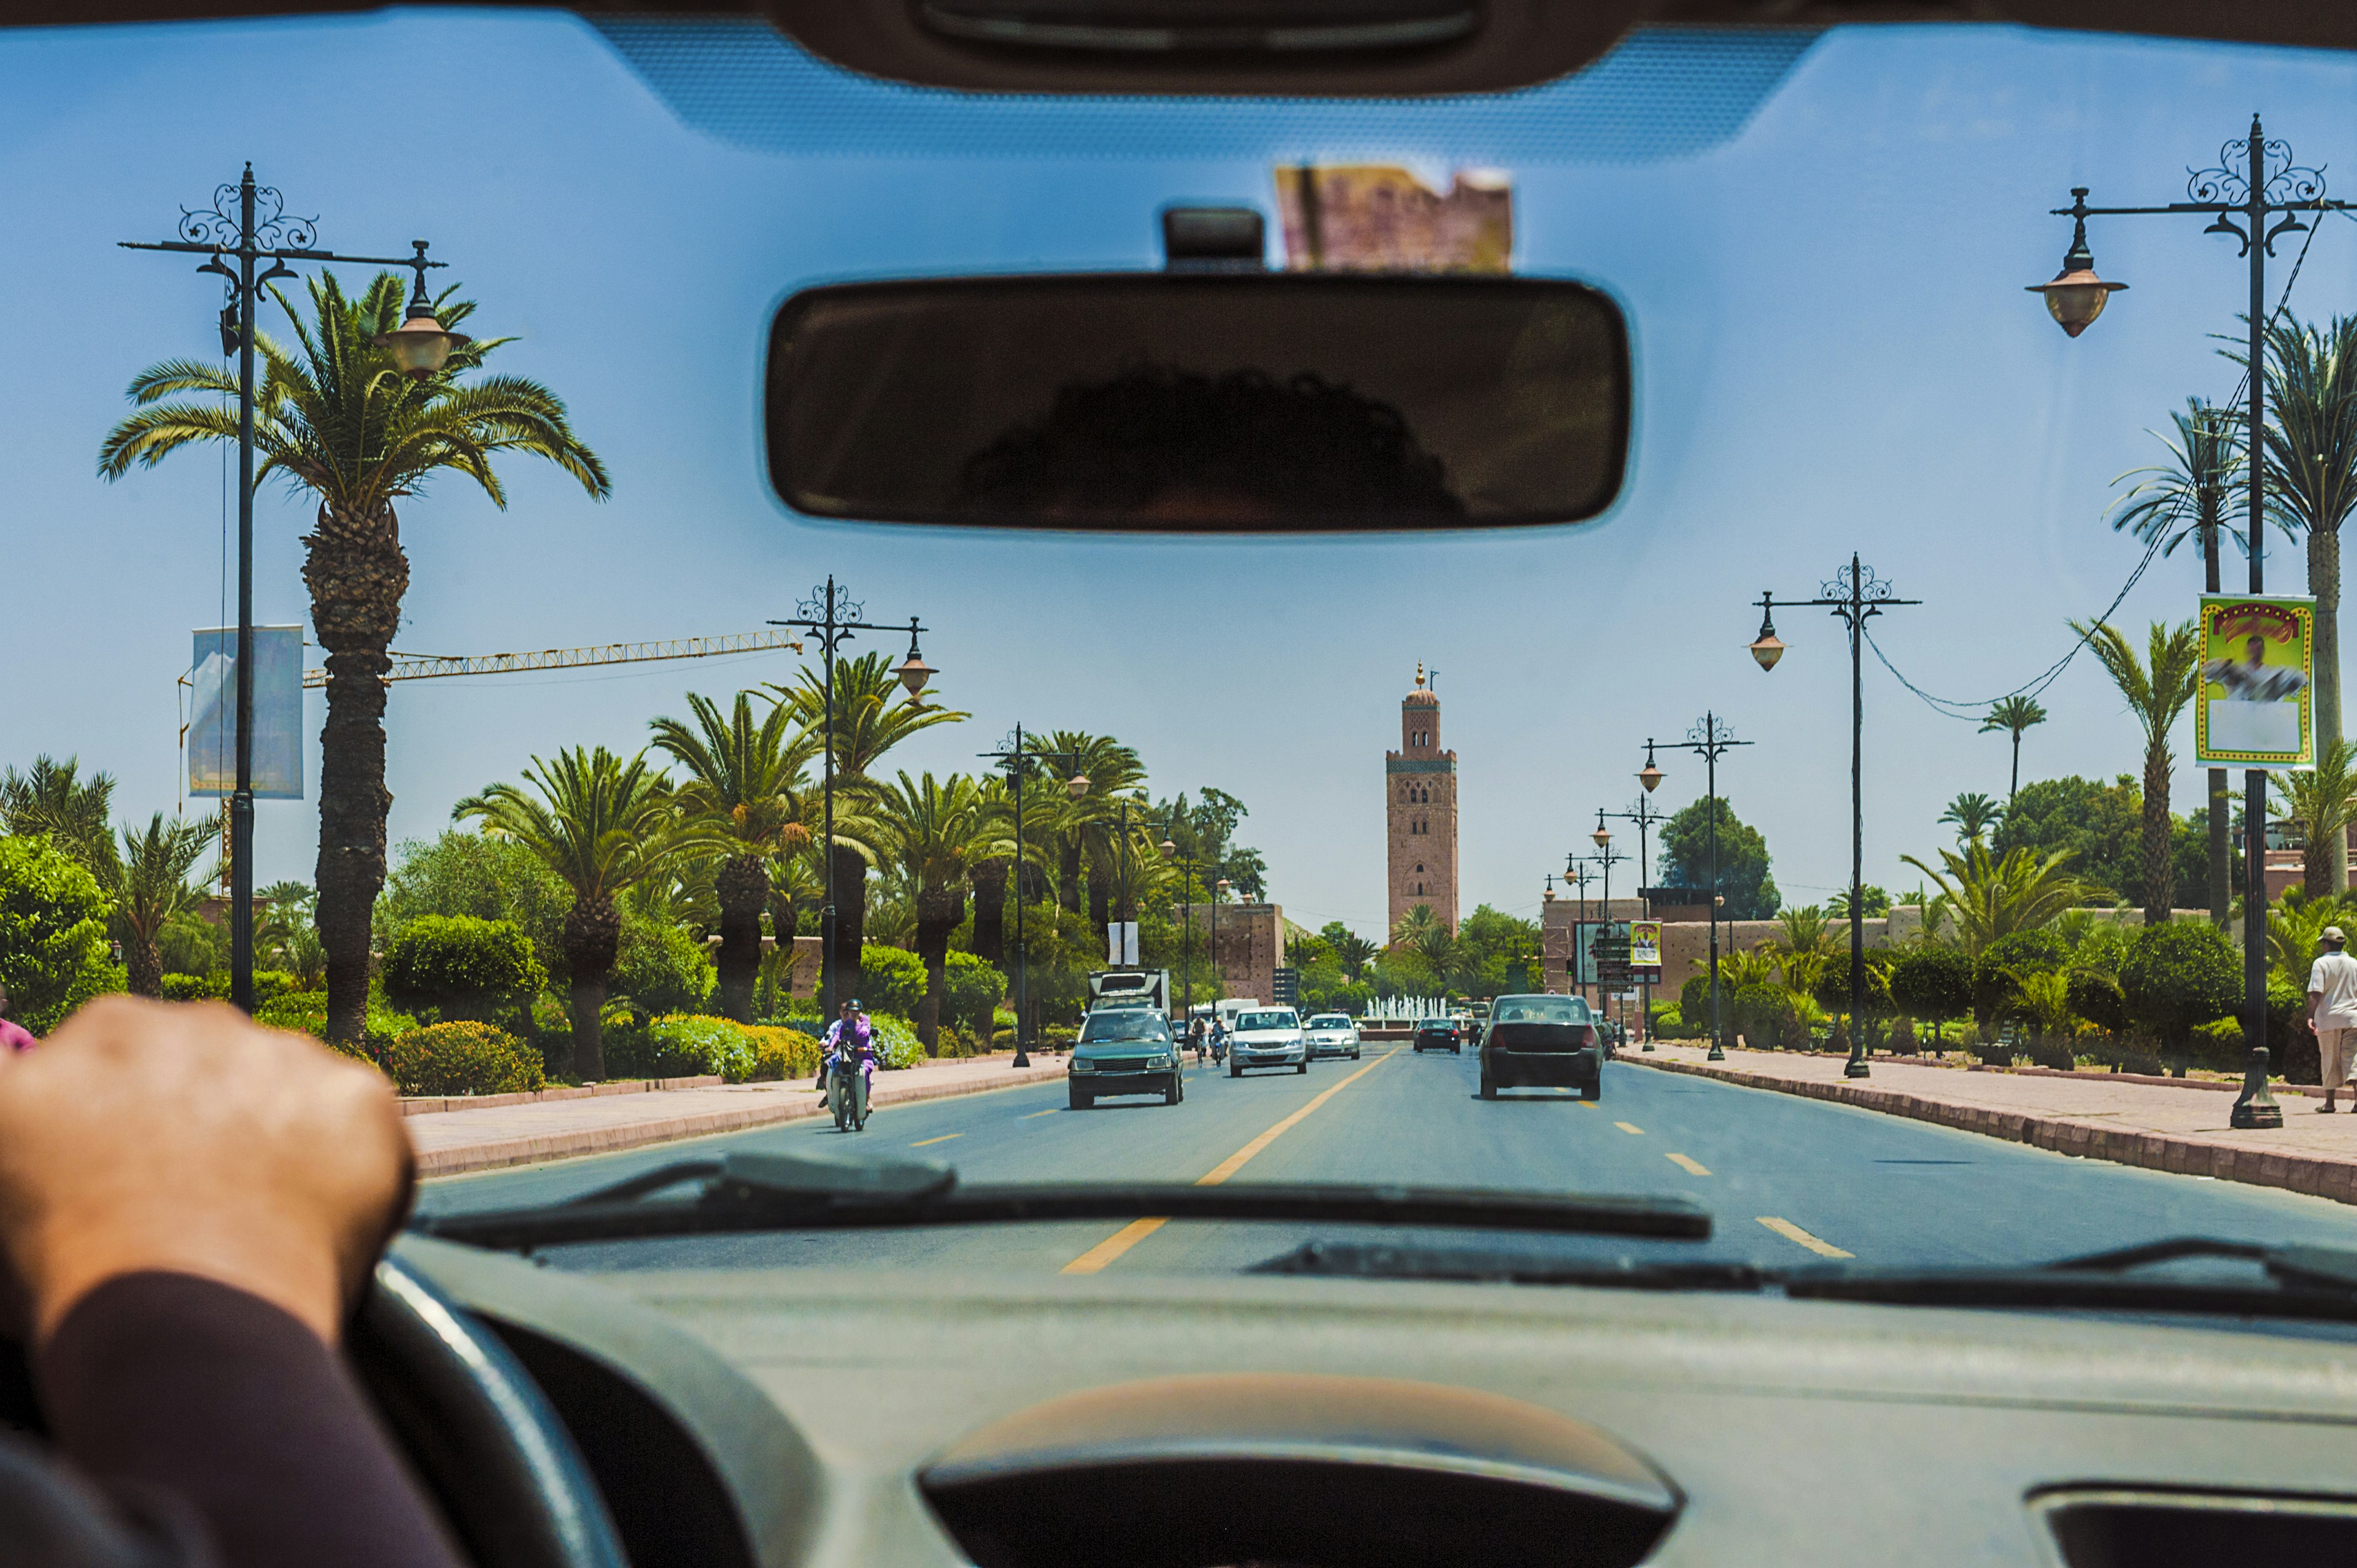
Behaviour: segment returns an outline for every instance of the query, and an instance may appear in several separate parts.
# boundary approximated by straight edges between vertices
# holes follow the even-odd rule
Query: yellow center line
[[[910,1147],[922,1147],[964,1135],[961,1133],[953,1133],[911,1143]]]
[[[1836,1259],[1853,1258],[1855,1254],[1826,1242],[1790,1221],[1779,1217],[1756,1217],[1759,1223],[1782,1237],[1821,1256]]]
[[[1664,1156],[1692,1175],[1706,1176],[1712,1173],[1698,1162],[1684,1154],[1671,1153]]]
[[[1196,1182],[1198,1186],[1220,1186],[1278,1138],[1335,1096],[1396,1054],[1396,1047],[1338,1082],[1251,1141]],[[1168,1222],[1168,1217],[1151,1217],[1136,1220],[1065,1265],[1061,1272],[1068,1274],[1092,1274],[1102,1270]]]
[[[1017,1119],[1034,1119],[1038,1117],[1054,1113],[1064,1108],[1057,1107],[1051,1107],[1046,1110],[1027,1114]]]
[[[1617,1128],[1631,1135],[1642,1135],[1642,1130],[1632,1123],[1623,1121],[1613,1123]]]

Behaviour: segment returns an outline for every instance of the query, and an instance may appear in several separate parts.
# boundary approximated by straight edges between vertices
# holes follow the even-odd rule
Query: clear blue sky
[[[1815,900],[1847,877],[1848,670],[1834,622],[1791,611],[1778,624],[1793,650],[1770,679],[1744,655],[1760,588],[1803,596],[1857,550],[1921,607],[1881,621],[1882,645],[1922,685],[1966,698],[2006,691],[2063,650],[2066,618],[2101,610],[2137,556],[2101,521],[2114,476],[2159,455],[2147,433],[2190,392],[2223,397],[2235,380],[2205,334],[2230,329],[2244,290],[2233,247],[2185,221],[2115,220],[2094,235],[2100,268],[2135,285],[2075,344],[2020,289],[2053,273],[2068,228],[2044,214],[2077,183],[2116,203],[2169,201],[2253,112],[2357,193],[2357,62],[2329,57],[1965,28],[1864,28],[1824,37],[1730,139],[1706,146],[1573,95],[1479,112],[980,107],[790,69],[779,104],[707,134],[684,123],[597,31],[561,15],[401,13],[326,22],[0,34],[0,177],[12,220],[0,266],[16,372],[0,382],[7,455],[0,510],[0,763],[69,753],[119,775],[125,814],[177,803],[176,689],[192,628],[222,616],[224,467],[209,453],[105,486],[92,459],[134,371],[156,358],[214,353],[215,283],[114,241],[167,237],[178,212],[252,160],[333,247],[378,254],[425,235],[482,303],[481,328],[522,336],[501,364],[556,386],[616,475],[615,499],[595,506],[554,472],[513,464],[505,515],[454,480],[401,508],[414,577],[399,648],[467,653],[751,629],[834,571],[882,618],[924,615],[942,696],[976,717],[911,743],[902,766],[958,769],[1014,724],[1110,731],[1139,746],[1159,792],[1214,784],[1242,797],[1289,916],[1382,925],[1382,757],[1417,658],[1435,662],[1463,782],[1463,902],[1534,911],[1542,875],[1633,795],[1644,736],[1678,736],[1708,706],[1758,742],[1722,768],[1724,792],[1767,834],[1788,899]],[[790,516],[767,493],[756,424],[760,351],[775,303],[809,281],[915,272],[1155,264],[1153,213],[1174,198],[1269,200],[1269,165],[1308,155],[1508,165],[1517,178],[1520,266],[1599,281],[1632,313],[1642,398],[1630,489],[1611,515],[1586,528],[1416,540],[1253,542],[1030,538],[820,523]],[[791,676],[778,657],[394,687],[389,720],[394,840],[438,832],[455,799],[568,742],[632,747],[683,695]],[[1868,664],[1867,878],[1889,886],[1945,837],[1933,819],[1959,789],[2004,792],[2004,741],[1934,714]],[[2045,696],[2055,718],[2025,744],[2025,776],[2136,771],[2139,740],[2099,671],[2083,660]],[[301,620],[300,504],[273,490],[258,507],[260,618]],[[2319,316],[2357,302],[2357,225],[2336,220],[2314,242],[2293,306]],[[317,839],[311,803],[261,807],[260,875],[309,878]],[[2128,625],[2191,613],[2198,562],[2158,564],[2121,611]],[[1700,792],[1699,763],[1664,752],[1666,808]],[[2300,586],[2300,555],[2277,541],[2272,585]]]

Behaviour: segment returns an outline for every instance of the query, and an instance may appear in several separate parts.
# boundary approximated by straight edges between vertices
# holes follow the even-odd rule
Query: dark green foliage
[[[1813,999],[1827,1012],[1847,1014],[1851,1004],[1851,968],[1849,955],[1845,950],[1826,964],[1813,990]],[[1864,970],[1863,1001],[1864,1015],[1869,1019],[1889,1015],[1893,1006],[1889,979],[1891,964],[1886,954],[1867,951]]]
[[[912,950],[877,944],[863,944],[861,961],[863,992],[859,998],[867,1013],[892,1013],[906,1016],[913,1015],[926,991],[927,978],[922,960]]]
[[[2189,1046],[2192,1027],[2234,1011],[2242,992],[2241,959],[2219,931],[2206,921],[2188,920],[2145,928],[2136,933],[2122,963],[2119,977],[2132,1021],[2158,1035],[2166,1047],[2181,1051]]]
[[[991,1026],[992,1014],[1007,992],[1006,977],[996,967],[968,952],[951,951],[946,958],[945,979],[948,990],[942,1015],[977,1033],[985,1033]]]
[[[37,1035],[46,1034],[89,996],[124,988],[121,968],[109,961],[108,923],[113,908],[91,872],[45,838],[23,835],[0,838],[0,985],[8,993],[12,1018]]]
[[[1895,1006],[1913,1019],[1941,1021],[1964,1015],[1971,1010],[1973,999],[1973,967],[1970,960],[1958,949],[1927,946],[1907,949],[1894,964],[1889,983]]]
[[[380,972],[387,997],[396,1008],[424,1015],[429,1011],[439,1020],[469,1019],[493,1023],[518,1034],[530,1029],[529,1005],[549,981],[529,938],[515,922],[464,916],[424,916],[408,923],[385,949]]]
[[[1762,833],[1738,820],[1727,797],[1717,798],[1717,887],[1726,899],[1724,916],[1730,919],[1769,918],[1776,914],[1781,899],[1770,875],[1770,858]],[[1710,885],[1710,802],[1706,796],[1674,813],[1663,824],[1658,840],[1660,875],[1663,886],[1707,888]]]
[[[703,944],[677,926],[625,915],[619,950],[608,991],[615,999],[627,999],[641,1015],[701,1013],[715,986],[715,967]]]
[[[534,955],[556,969],[554,983],[565,984],[562,929],[574,896],[532,850],[520,843],[453,828],[432,841],[409,840],[397,846],[397,863],[375,908],[376,943],[383,951],[412,921],[429,916],[468,916],[479,919],[512,921],[532,940]]]
[[[2049,926],[2029,930],[2013,932],[1989,942],[1972,961],[1973,1010],[1977,1019],[1986,1020],[2004,1009],[2016,993],[2011,971],[2025,973],[2051,972],[2065,968],[2071,953],[2067,941]]]
[[[1731,1026],[1749,1047],[1759,1049],[1804,1048],[1808,1043],[1806,1033],[1788,993],[1780,987],[1755,983],[1741,987],[1732,995]]]
[[[2117,1032],[2129,1026],[2130,1017],[2126,996],[2118,979],[2100,970],[2074,969],[2069,976],[2068,1004],[2072,1013],[2106,1030]]]
[[[227,970],[230,955],[228,931],[193,912],[184,912],[167,919],[156,939],[160,961],[166,972],[188,975],[205,975]]]
[[[309,1034],[327,1042],[327,994],[324,991],[289,992],[256,1006],[255,1021],[268,1026]],[[399,1036],[416,1031],[420,1025],[414,1017],[390,1010],[372,989],[370,994],[361,1051],[351,1053],[379,1063],[386,1052]]]

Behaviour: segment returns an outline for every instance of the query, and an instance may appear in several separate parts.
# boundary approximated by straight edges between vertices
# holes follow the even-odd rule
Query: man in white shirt
[[[2357,960],[2344,952],[2345,935],[2338,926],[2325,928],[2319,940],[2324,950],[2313,963],[2308,985],[2310,1024],[2319,1040],[2324,1096],[2321,1112],[2334,1112],[2337,1089],[2351,1077],[2352,1053],[2357,1053]]]

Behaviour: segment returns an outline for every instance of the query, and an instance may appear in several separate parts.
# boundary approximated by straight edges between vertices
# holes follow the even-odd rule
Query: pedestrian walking
[[[2308,984],[2309,1022],[2318,1040],[2324,1097],[2320,1113],[2335,1112],[2337,1090],[2351,1077],[2352,1053],[2357,1053],[2357,960],[2344,952],[2346,938],[2341,928],[2330,925],[2320,933],[2319,943],[2324,950],[2313,963]]]

